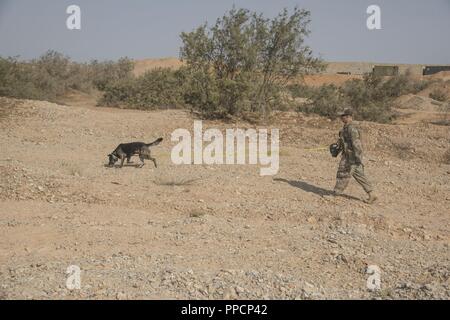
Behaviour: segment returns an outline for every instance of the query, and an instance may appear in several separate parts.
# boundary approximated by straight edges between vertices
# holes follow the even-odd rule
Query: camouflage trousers
[[[336,179],[335,192],[340,193],[344,191],[348,185],[351,178],[353,176],[357,182],[361,185],[365,192],[370,193],[373,189],[372,185],[365,175],[364,170],[364,166],[361,164],[356,164],[350,161],[347,157],[343,156],[340,161],[337,173]]]

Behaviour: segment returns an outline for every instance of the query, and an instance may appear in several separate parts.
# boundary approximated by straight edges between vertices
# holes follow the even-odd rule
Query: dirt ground
[[[363,190],[353,180],[344,197],[334,198],[328,194],[333,187],[338,162],[323,147],[334,141],[341,124],[318,117],[286,112],[277,114],[272,126],[281,130],[280,170],[276,176],[259,176],[259,165],[173,165],[170,158],[172,131],[177,128],[192,129],[194,119],[191,114],[180,110],[146,111],[99,108],[80,98],[70,106],[41,102],[0,98],[0,275],[0,297],[6,299],[155,299],[159,298],[204,299],[361,299],[374,298],[397,299],[450,299],[450,220],[450,165],[442,160],[450,145],[450,128],[424,122],[388,125],[361,122],[366,150],[366,172],[375,184],[380,200],[372,205],[365,205]],[[140,170],[131,165],[120,169],[105,167],[107,156],[120,142],[141,141],[149,142],[159,137],[166,139],[161,145],[152,149],[159,165],[156,169],[150,162]],[[66,286],[66,270],[71,264],[81,267],[81,290],[69,290]],[[380,268],[381,290],[372,292],[366,286],[368,265],[376,265]],[[247,123],[227,124],[219,122],[204,122],[204,127],[227,127],[251,128]]]

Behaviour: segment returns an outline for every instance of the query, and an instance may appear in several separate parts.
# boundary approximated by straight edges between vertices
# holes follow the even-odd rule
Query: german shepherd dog
[[[141,142],[135,142],[122,144],[118,145],[114,151],[108,155],[109,161],[108,167],[112,167],[120,158],[121,162],[119,167],[122,168],[124,163],[124,160],[127,159],[127,163],[133,163],[129,161],[133,155],[139,155],[141,162],[140,168],[144,167],[144,159],[151,160],[154,164],[157,169],[157,164],[155,158],[151,157],[150,147],[160,144],[163,138],[159,138],[153,142],[148,144]]]

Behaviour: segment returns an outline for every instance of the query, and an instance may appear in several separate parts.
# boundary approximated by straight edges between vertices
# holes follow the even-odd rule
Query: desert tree
[[[273,19],[266,18],[261,14],[242,9],[233,9],[217,20],[214,26],[210,27],[205,23],[191,32],[180,34],[183,44],[180,55],[186,66],[190,88],[187,92],[187,101],[208,116],[223,117],[249,111],[267,115],[280,100],[280,95],[290,82],[310,72],[322,69],[322,62],[313,56],[311,48],[304,43],[309,34],[310,12],[296,7],[291,13],[286,8]]]

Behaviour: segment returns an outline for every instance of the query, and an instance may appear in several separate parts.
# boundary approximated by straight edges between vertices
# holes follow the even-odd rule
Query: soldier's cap
[[[350,108],[345,108],[344,110],[338,113],[338,117],[339,115],[340,117],[350,115],[348,116],[353,116],[353,110]]]

